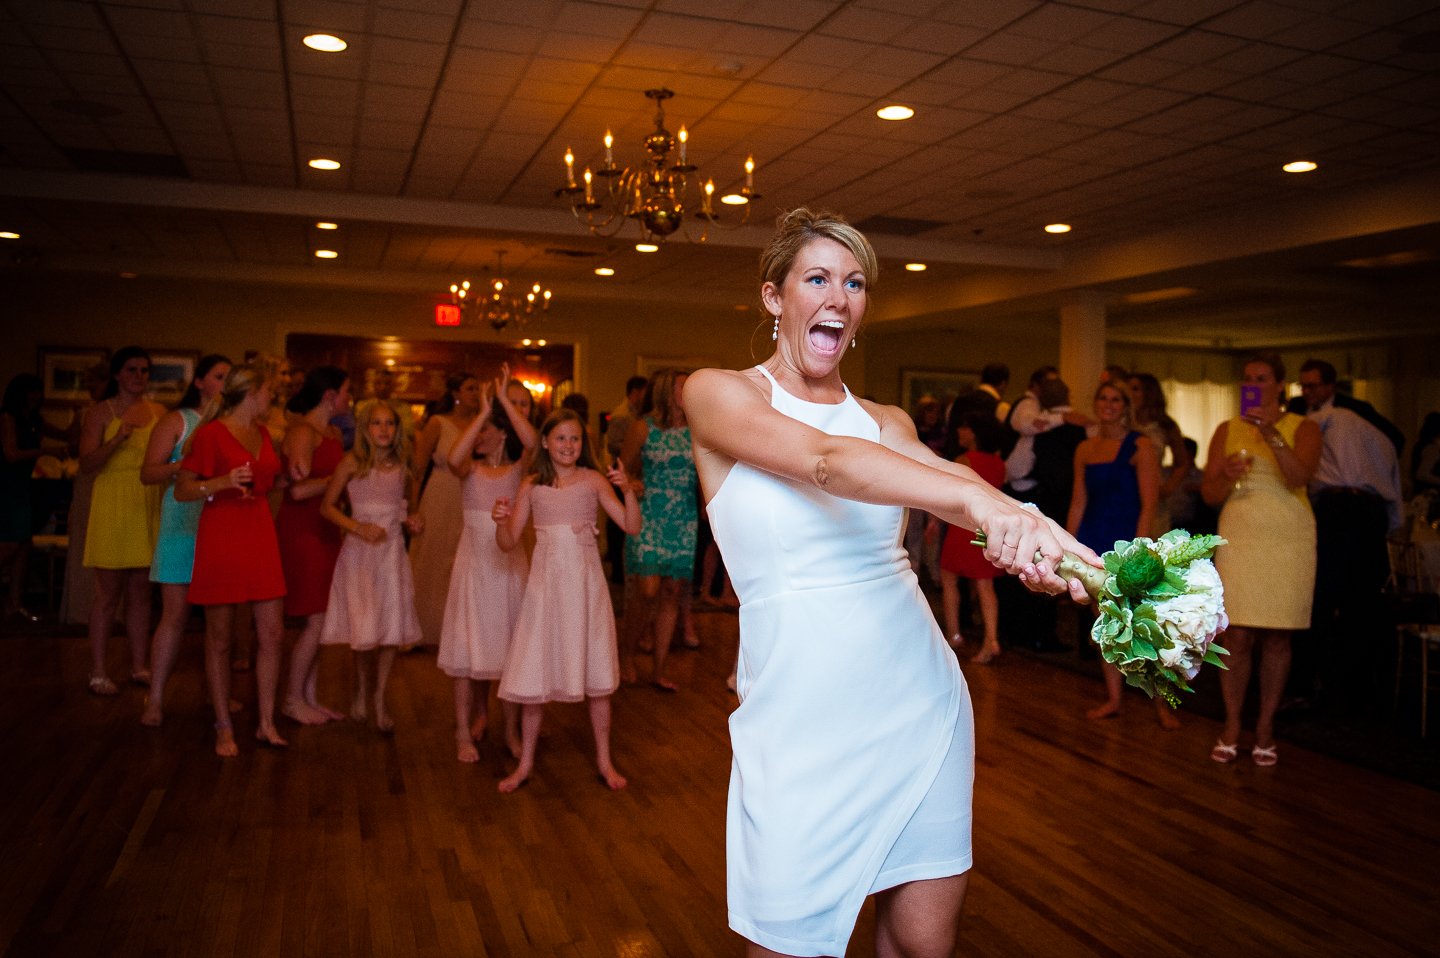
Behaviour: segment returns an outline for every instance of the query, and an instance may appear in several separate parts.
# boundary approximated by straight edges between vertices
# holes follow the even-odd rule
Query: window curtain
[[[1161,381],[1162,390],[1166,398],[1168,414],[1177,422],[1183,435],[1195,440],[1198,446],[1196,465],[1204,468],[1209,442],[1219,424],[1237,415],[1239,407],[1239,385],[1235,383],[1219,383],[1207,381],[1185,382],[1172,378]]]

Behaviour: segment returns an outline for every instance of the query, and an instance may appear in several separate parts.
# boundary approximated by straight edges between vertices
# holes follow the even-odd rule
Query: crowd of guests
[[[74,443],[82,482],[70,513],[72,542],[94,586],[87,615],[92,659],[87,688],[100,697],[121,693],[110,673],[109,641],[119,615],[129,641],[129,682],[149,688],[140,721],[156,727],[165,720],[165,693],[193,605],[204,607],[205,671],[218,755],[238,754],[232,716],[245,707],[231,697],[231,673],[249,668],[249,654],[234,647],[253,630],[257,742],[285,747],[277,716],[315,726],[345,717],[320,699],[316,665],[321,644],[349,645],[355,656],[350,718],[393,730],[385,692],[398,651],[435,646],[438,667],[454,680],[457,758],[474,763],[486,731],[492,684],[501,703],[505,743],[518,765],[499,787],[512,792],[530,775],[545,702],[587,702],[595,736],[597,769],[610,789],[625,786],[609,755],[610,697],[622,680],[636,681],[635,649],[653,654],[650,682],[658,689],[676,691],[664,668],[672,640],[698,645],[689,616],[699,516],[697,485],[683,403],[684,371],[665,369],[632,385],[620,415],[605,417],[606,445],[592,438],[586,399],[573,393],[543,419],[531,391],[502,368],[494,381],[460,372],[419,422],[383,372],[357,405],[347,371],[326,365],[302,373],[271,357],[240,365],[219,354],[201,358],[188,389],[173,411],[147,399],[150,360],[145,348],[132,345],[116,351],[75,436],[49,427],[40,419],[41,381],[17,376],[5,394],[0,433],[4,452],[0,561],[11,568],[6,615],[22,615],[26,555],[34,528],[29,487],[42,436]],[[598,548],[596,518],[605,513],[626,593],[625,625],[619,632]],[[153,584],[159,584],[161,617],[151,632]],[[286,618],[295,627],[285,668]]]
[[[698,565],[702,601],[736,606],[701,508],[683,394],[687,372],[668,368],[626,383],[626,400],[592,431],[586,397],[572,393],[543,422],[531,391],[502,368],[494,382],[460,372],[418,420],[383,371],[357,406],[346,371],[326,366],[300,373],[269,357],[242,366],[221,355],[206,355],[174,411],[147,400],[149,356],[141,347],[125,347],[92,382],[95,400],[69,434],[43,422],[39,378],[15,376],[0,408],[0,564],[10,575],[4,615],[32,618],[21,603],[34,520],[28,489],[43,437],[73,443],[80,469],[70,516],[71,549],[89,576],[90,691],[118,695],[107,666],[109,641],[118,615],[130,644],[130,681],[150,688],[140,721],[161,725],[165,690],[193,604],[204,606],[206,673],[220,755],[235,755],[230,677],[250,663],[238,640],[254,635],[259,742],[283,747],[275,713],[310,726],[342,718],[317,695],[318,646],[345,643],[356,653],[351,717],[391,730],[385,690],[398,650],[436,645],[440,670],[455,680],[457,758],[473,763],[486,730],[492,684],[501,703],[505,743],[519,764],[501,788],[519,787],[531,769],[545,701],[588,701],[601,773],[612,788],[625,783],[608,758],[609,696],[621,681],[637,682],[639,656],[649,655],[652,687],[675,692],[666,668],[672,643],[698,647],[691,614]],[[1108,366],[1092,396],[1092,415],[1077,412],[1055,367],[1039,367],[1012,405],[1006,366],[986,366],[978,388],[945,407],[926,396],[913,412],[920,441],[1054,519],[1092,549],[1177,527],[1227,538],[1217,555],[1232,626],[1220,641],[1231,652],[1221,679],[1228,720],[1212,757],[1234,761],[1250,672],[1259,670],[1260,708],[1251,758],[1262,765],[1276,762],[1273,721],[1282,700],[1345,696],[1368,677],[1384,624],[1380,593],[1389,567],[1385,538],[1401,523],[1401,433],[1369,405],[1337,391],[1334,367],[1311,359],[1299,371],[1301,395],[1286,405],[1286,369],[1276,353],[1259,353],[1244,364],[1245,407],[1211,436],[1205,470],[1196,467],[1197,443],[1181,434],[1155,376]],[[1022,589],[988,562],[966,531],[913,515],[906,548],[940,588],[945,633],[958,648],[966,598],[984,625],[974,663],[986,665],[1002,653],[1001,637],[1042,650],[1057,650],[1057,600]],[[1415,492],[1440,491],[1440,414],[1429,416],[1411,461]],[[595,541],[601,512],[612,578],[624,586],[624,620],[618,632]],[[1102,719],[1121,712],[1123,677],[1106,664],[1106,701],[1088,714]],[[281,688],[285,618],[299,625]],[[84,576],[67,569],[67,601],[73,604]],[[159,584],[161,616],[151,632],[152,584]],[[1179,723],[1157,699],[1161,723]]]
[[[1220,676],[1227,721],[1211,757],[1225,763],[1237,758],[1242,709],[1253,669],[1259,671],[1259,711],[1251,757],[1257,765],[1275,765],[1274,717],[1283,702],[1345,704],[1373,685],[1386,622],[1381,594],[1390,568],[1385,539],[1401,525],[1401,433],[1369,404],[1336,391],[1336,369],[1321,359],[1305,361],[1299,373],[1300,395],[1287,402],[1287,370],[1277,353],[1261,351],[1244,362],[1240,415],[1221,423],[1210,440],[1204,471],[1196,467],[1197,446],[1168,414],[1160,382],[1151,374],[1107,366],[1092,397],[1092,415],[1077,414],[1055,367],[1038,368],[1013,406],[1004,402],[1010,371],[1000,363],[984,368],[979,386],[944,410],[932,398],[921,399],[914,413],[919,438],[948,458],[967,463],[988,481],[1038,508],[1098,553],[1138,536],[1158,537],[1172,527],[1226,538],[1215,559],[1224,584],[1230,627],[1218,641],[1231,652]],[[926,547],[936,550],[946,632],[960,646],[961,579],[967,580],[984,625],[984,642],[972,661],[986,665],[1000,653],[1001,622],[1009,618],[1013,640],[1045,652],[1058,650],[1055,600],[1016,589],[983,561],[967,533],[930,521],[928,543],[911,536],[912,565],[928,566]],[[1412,460],[1416,493],[1439,486],[1440,415],[1433,415]],[[1122,707],[1123,676],[1106,663],[1106,702],[1087,713],[1097,719],[1117,715]],[[1156,715],[1169,728],[1180,723],[1158,698]],[[1082,640],[1080,654],[1093,659],[1095,652]]]

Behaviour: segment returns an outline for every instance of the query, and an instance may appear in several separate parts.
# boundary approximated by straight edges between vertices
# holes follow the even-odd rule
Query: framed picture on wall
[[[900,390],[901,406],[907,414],[913,415],[917,402],[928,395],[941,403],[942,408],[947,406],[956,398],[973,390],[980,382],[979,371],[972,371],[901,367],[900,373]]]
[[[193,376],[200,354],[198,350],[158,350],[151,352],[151,363],[147,397],[172,409],[178,404]]]
[[[77,406],[89,404],[93,400],[86,386],[86,376],[89,370],[96,365],[109,363],[110,350],[104,348],[68,347],[56,347],[40,346],[37,350],[37,372],[44,385],[44,402],[53,404]]]

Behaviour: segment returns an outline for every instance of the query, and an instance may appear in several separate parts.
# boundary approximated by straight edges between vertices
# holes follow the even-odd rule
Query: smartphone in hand
[[[1240,390],[1240,417],[1246,418],[1256,415],[1260,410],[1262,403],[1262,387],[1258,385],[1241,385]]]

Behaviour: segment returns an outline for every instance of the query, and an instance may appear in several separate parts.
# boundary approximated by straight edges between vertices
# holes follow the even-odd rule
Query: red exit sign
[[[435,324],[441,326],[457,326],[461,324],[461,310],[459,306],[447,304],[437,304],[435,308]]]

